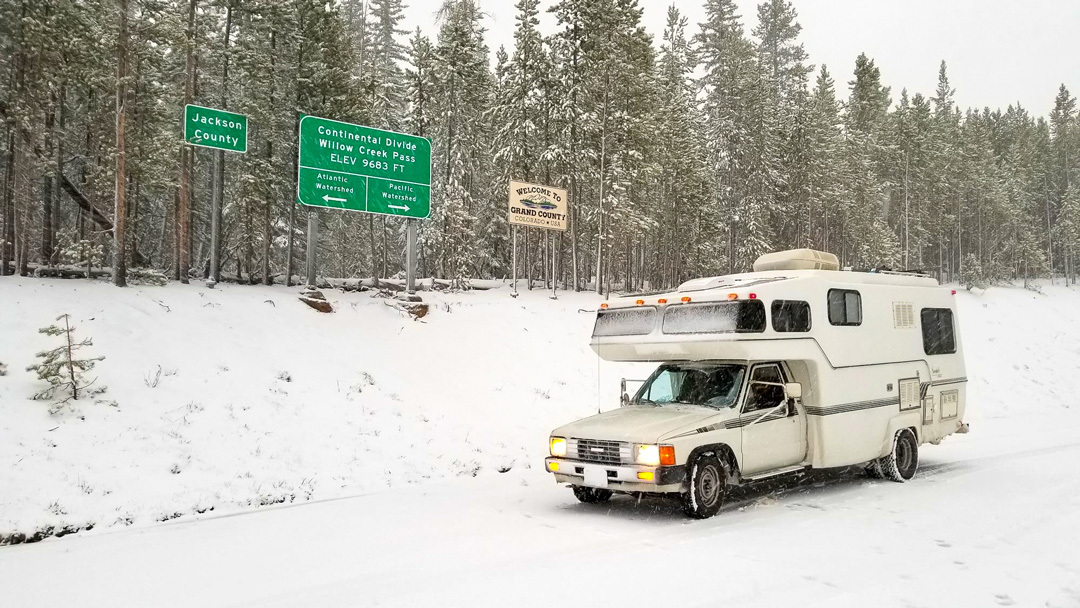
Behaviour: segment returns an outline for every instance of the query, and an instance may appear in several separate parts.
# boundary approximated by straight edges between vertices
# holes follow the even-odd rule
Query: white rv
[[[592,340],[593,350],[606,361],[659,363],[633,396],[623,392],[623,406],[553,430],[546,465],[558,482],[570,484],[579,501],[604,502],[614,493],[678,493],[689,516],[704,518],[719,512],[727,486],[805,469],[866,465],[868,474],[903,482],[916,474],[919,445],[938,442],[951,433],[968,431],[964,423],[966,375],[956,315],[955,291],[940,287],[934,279],[913,273],[841,271],[834,255],[804,249],[761,256],[751,273],[691,280],[670,293],[614,299],[598,309]]]

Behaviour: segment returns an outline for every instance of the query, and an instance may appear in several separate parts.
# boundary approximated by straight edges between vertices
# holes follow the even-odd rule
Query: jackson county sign
[[[564,231],[567,229],[567,211],[568,207],[566,190],[511,180],[509,196],[509,222],[513,224]]]
[[[247,139],[248,128],[246,116],[221,110],[193,105],[185,105],[184,131],[187,144],[243,153],[247,151]]]
[[[299,135],[297,199],[303,205],[423,219],[430,215],[431,144],[426,138],[388,131],[311,116],[305,116],[300,120]]]

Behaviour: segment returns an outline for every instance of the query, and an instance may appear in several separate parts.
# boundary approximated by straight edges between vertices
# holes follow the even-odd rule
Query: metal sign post
[[[512,285],[511,296],[515,298],[518,297],[517,286],[518,256],[517,252],[518,244],[518,229],[516,225],[512,227]]]
[[[416,290],[415,283],[416,255],[416,220],[410,218],[406,220],[406,242],[406,289],[408,294],[414,294]]]

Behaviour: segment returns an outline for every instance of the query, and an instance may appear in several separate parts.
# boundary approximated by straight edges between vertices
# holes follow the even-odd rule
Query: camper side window
[[[773,409],[785,401],[785,394],[783,386],[784,380],[779,367],[774,364],[759,366],[753,369],[744,412]]]
[[[785,300],[777,300],[772,302],[771,307],[773,329],[778,332],[808,332],[811,328],[811,316],[809,304],[805,301]]]
[[[861,297],[860,292],[852,290],[832,289],[827,293],[829,321],[832,325],[849,326],[856,326],[861,325],[862,320]]]
[[[932,309],[928,308],[921,311],[921,319],[924,347],[924,351],[927,355],[952,354],[956,352],[956,346],[952,311],[948,309]]]

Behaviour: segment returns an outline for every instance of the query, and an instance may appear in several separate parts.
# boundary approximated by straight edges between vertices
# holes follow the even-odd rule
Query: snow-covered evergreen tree
[[[86,375],[104,356],[86,357],[80,351],[93,345],[90,337],[78,341],[74,335],[75,327],[71,326],[69,315],[63,314],[56,318],[56,322],[63,322],[63,325],[54,324],[41,328],[38,332],[49,336],[61,338],[61,345],[40,352],[35,356],[41,361],[27,367],[27,371],[35,372],[39,379],[48,382],[49,386],[32,397],[38,400],[52,400],[51,412],[57,411],[71,400],[77,400],[90,394],[97,394],[103,391],[104,387],[98,387],[91,391],[87,391],[97,379],[86,380]]]

